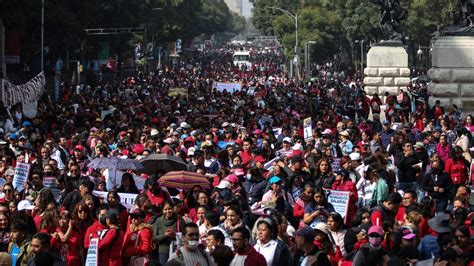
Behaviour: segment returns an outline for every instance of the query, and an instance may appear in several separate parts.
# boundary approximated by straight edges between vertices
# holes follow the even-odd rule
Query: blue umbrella
[[[88,165],[88,167],[96,169],[122,170],[137,170],[142,169],[145,167],[139,161],[131,159],[124,159],[116,157],[100,157],[93,159]]]

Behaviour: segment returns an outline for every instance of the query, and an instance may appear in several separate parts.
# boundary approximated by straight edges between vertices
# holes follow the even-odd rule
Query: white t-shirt
[[[278,242],[275,240],[270,240],[268,243],[264,244],[261,243],[260,240],[257,240],[257,242],[254,246],[255,250],[264,256],[268,265],[272,265],[276,249],[277,245]]]

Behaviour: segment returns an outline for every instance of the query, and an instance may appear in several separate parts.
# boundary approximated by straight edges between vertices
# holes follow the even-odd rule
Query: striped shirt
[[[189,266],[210,266],[214,265],[214,263],[211,256],[205,251],[199,251],[201,250],[197,249],[194,251],[190,251],[184,247],[180,247],[180,255],[173,253],[173,255],[168,259],[171,260],[176,260],[184,262],[184,265]]]

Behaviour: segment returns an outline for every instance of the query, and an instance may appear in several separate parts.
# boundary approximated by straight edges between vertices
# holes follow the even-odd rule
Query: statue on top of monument
[[[444,33],[451,34],[465,34],[467,33],[474,34],[474,0],[455,0],[455,9],[453,13],[453,22],[452,26],[447,29]]]
[[[408,13],[405,9],[402,8],[400,4],[400,0],[372,0],[373,3],[380,6],[380,27],[385,38],[388,38],[389,41],[403,41],[403,32],[401,28],[401,22],[407,17]]]

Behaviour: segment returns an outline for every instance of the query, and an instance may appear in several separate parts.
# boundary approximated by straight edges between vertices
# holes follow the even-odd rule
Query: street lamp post
[[[295,75],[297,79],[299,72],[299,63],[298,44],[298,15],[295,11],[295,14],[292,13],[287,10],[277,7],[268,7],[268,8],[280,11],[292,19],[295,26],[295,45],[294,50],[295,50],[296,72],[295,70],[296,75]]]

